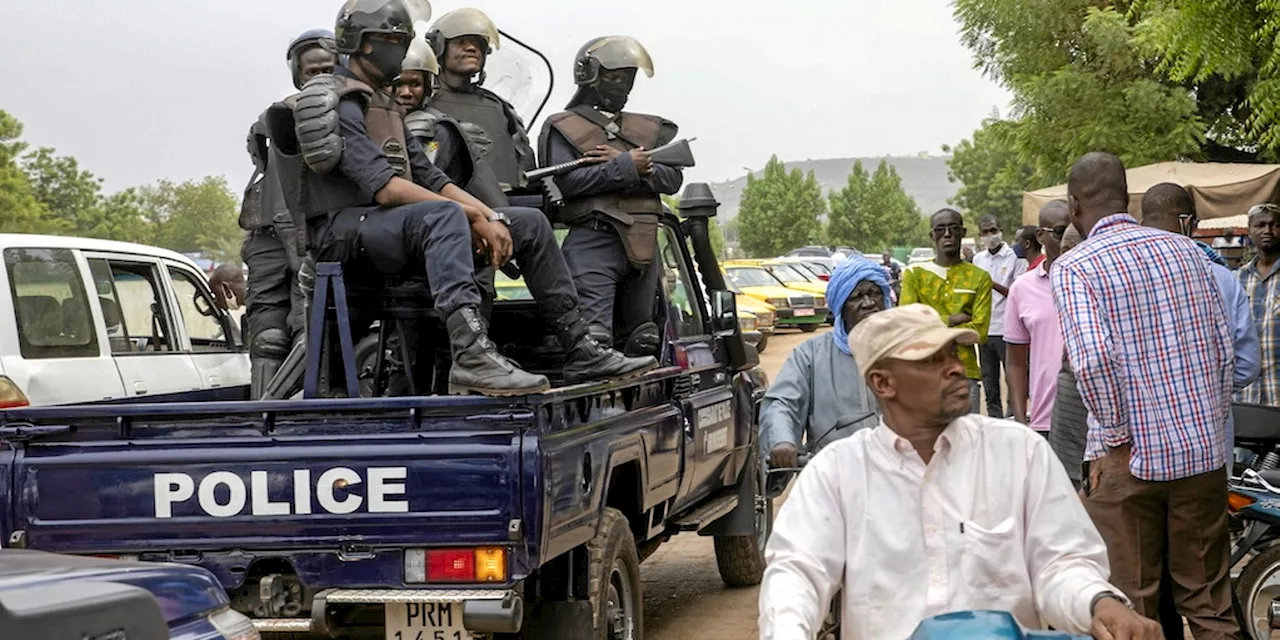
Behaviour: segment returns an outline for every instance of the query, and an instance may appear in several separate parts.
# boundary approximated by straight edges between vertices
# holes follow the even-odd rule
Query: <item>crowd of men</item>
[[[516,266],[565,353],[563,383],[637,375],[655,367],[661,336],[657,323],[661,271],[655,259],[661,196],[679,191],[682,170],[651,159],[648,151],[674,140],[678,127],[664,118],[624,111],[638,72],[653,76],[653,64],[645,48],[629,36],[596,37],[584,45],[574,60],[573,77],[578,89],[564,112],[551,116],[541,131],[536,154],[522,120],[508,102],[483,86],[486,60],[501,45],[499,28],[479,9],[457,9],[438,18],[425,33],[415,33],[414,22],[428,22],[431,10],[426,0],[346,0],[333,29],[306,30],[285,51],[296,93],[268,107],[250,129],[248,146],[255,170],[246,188],[240,223],[246,234],[241,253],[248,270],[244,338],[251,357],[253,398],[262,398],[291,352],[300,350],[306,329],[304,315],[317,262],[337,262],[354,274],[428,278],[433,306],[446,325],[452,354],[449,392],[511,396],[549,389],[548,377],[528,372],[500,353],[487,334],[496,270]],[[529,170],[578,159],[583,165],[556,178],[564,204],[548,214],[571,229],[562,249],[556,242],[548,215],[528,207],[511,206],[513,199],[542,196],[527,180]],[[215,288],[226,289],[225,276],[214,275]]]
[[[1183,638],[1185,622],[1197,639],[1242,638],[1231,604],[1227,482],[1234,459],[1232,400],[1273,405],[1280,401],[1276,262],[1280,257],[1280,206],[1262,203],[1248,210],[1249,240],[1257,255],[1233,272],[1212,247],[1193,238],[1199,222],[1193,196],[1171,182],[1154,186],[1142,198],[1140,222],[1130,214],[1125,168],[1117,156],[1099,152],[1083,156],[1070,170],[1068,196],[1041,209],[1037,225],[1018,229],[1009,247],[994,216],[979,219],[982,252],[965,261],[961,244],[968,231],[960,213],[944,208],[929,220],[937,258],[903,271],[898,309],[887,302],[888,270],[854,258],[833,273],[828,298],[844,323],[797,349],[769,390],[762,412],[762,451],[772,467],[794,466],[800,444],[818,452],[805,467],[775,523],[760,606],[762,638],[811,638],[833,594],[842,593],[843,638],[905,637],[923,617],[958,609],[1007,609],[1027,628],[1053,628],[1102,637]],[[980,389],[986,388],[986,415],[980,415]],[[999,389],[1002,366],[1009,389]]]

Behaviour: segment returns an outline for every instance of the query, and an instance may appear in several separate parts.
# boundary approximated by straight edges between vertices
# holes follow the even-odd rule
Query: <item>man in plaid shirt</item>
[[[1229,575],[1224,426],[1230,406],[1234,355],[1231,328],[1210,263],[1190,238],[1140,226],[1126,211],[1129,201],[1124,165],[1110,153],[1089,153],[1072,166],[1067,186],[1072,223],[1087,239],[1056,263],[1050,275],[1054,299],[1062,320],[1066,350],[1088,413],[1086,508],[1106,541],[1114,584],[1124,590],[1140,615],[1157,616],[1163,544],[1170,545],[1169,567],[1177,595],[1196,640],[1241,637],[1232,613]]]
[[[1261,374],[1256,382],[1238,394],[1239,401],[1272,406],[1280,406],[1280,324],[1280,277],[1275,274],[1275,265],[1280,259],[1280,205],[1262,204],[1252,208],[1248,214],[1249,236],[1258,252],[1256,257],[1238,271],[1239,281],[1250,299],[1254,321],[1257,325],[1261,342]]]

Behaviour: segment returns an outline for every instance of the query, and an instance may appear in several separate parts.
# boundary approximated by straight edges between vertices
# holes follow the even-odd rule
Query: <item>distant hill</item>
[[[788,170],[797,168],[806,173],[812,169],[825,194],[834,189],[843,188],[855,162],[861,160],[867,172],[873,172],[883,159],[896,168],[905,190],[916,202],[923,214],[929,214],[947,205],[947,200],[957,192],[960,185],[948,181],[946,157],[889,157],[885,158],[851,158],[812,160],[784,163]],[[716,197],[722,204],[719,214],[727,218],[737,217],[742,195],[747,179],[745,175],[733,180],[711,184]],[[763,168],[755,171],[758,177]]]

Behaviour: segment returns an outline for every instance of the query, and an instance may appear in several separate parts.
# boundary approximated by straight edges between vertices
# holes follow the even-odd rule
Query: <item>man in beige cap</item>
[[[1106,548],[1047,441],[1022,424],[970,413],[970,386],[957,348],[978,342],[977,331],[948,327],[932,307],[914,304],[873,314],[857,325],[848,338],[861,375],[882,404],[882,423],[827,446],[806,466],[779,514],[765,552],[768,563],[760,595],[760,636],[762,640],[811,640],[835,591],[841,590],[843,639],[904,638],[926,617],[959,610],[1005,610],[1027,629],[1054,628],[1104,639],[1155,640],[1161,636],[1159,624],[1133,613],[1120,590],[1110,584]]]

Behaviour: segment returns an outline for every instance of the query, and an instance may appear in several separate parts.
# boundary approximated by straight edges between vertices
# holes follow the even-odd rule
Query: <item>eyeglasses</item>
[[[939,225],[932,228],[933,235],[941,237],[946,235],[948,232],[954,235],[960,235],[964,230],[963,225],[949,224],[947,225]]]
[[[1039,230],[1052,234],[1054,238],[1060,240],[1063,238],[1068,226],[1064,225],[1065,226],[1051,227],[1039,227]]]

